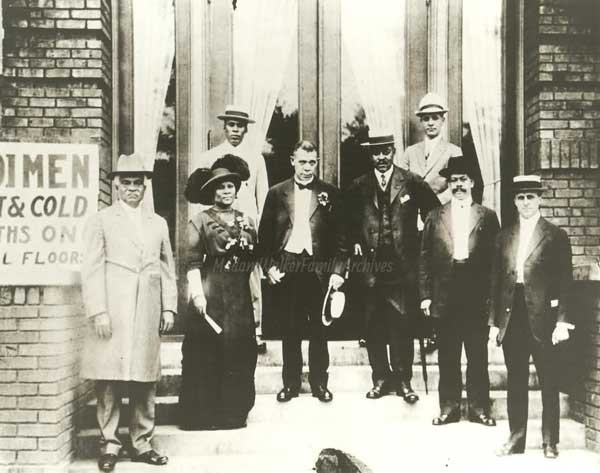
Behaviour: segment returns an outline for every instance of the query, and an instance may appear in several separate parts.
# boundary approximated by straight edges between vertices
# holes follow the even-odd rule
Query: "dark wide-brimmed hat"
[[[143,159],[140,154],[132,153],[134,154],[127,155],[123,154],[119,156],[117,163],[116,169],[108,174],[108,178],[112,180],[115,177],[124,175],[151,178],[153,173],[154,172],[146,170]]]
[[[254,119],[251,119],[248,112],[244,111],[242,107],[235,105],[227,105],[223,114],[217,115],[217,118],[225,121],[230,119],[235,120],[239,120],[243,121],[247,123],[255,123]]]
[[[541,195],[545,189],[542,184],[541,177],[537,175],[521,175],[513,177],[513,182],[512,191],[515,195],[519,193],[529,192],[533,192]]]
[[[452,174],[464,174],[468,175],[471,179],[475,180],[475,171],[473,168],[465,158],[460,156],[449,158],[448,162],[447,167],[439,171],[439,175],[447,179],[449,179]]]
[[[216,185],[222,182],[228,181],[233,182],[237,192],[241,186],[241,182],[247,180],[250,174],[247,163],[242,159],[236,156],[228,154],[215,161],[211,168],[198,168],[191,174],[185,188],[184,195],[190,203],[199,203],[205,205],[210,205],[214,204],[214,194]]]
[[[423,97],[419,103],[418,108],[414,113],[418,116],[429,114],[444,114],[448,111],[443,100],[438,94],[429,92]]]
[[[369,130],[368,137],[367,141],[361,143],[361,146],[370,147],[383,146],[394,145],[394,137],[393,133],[389,130]]]

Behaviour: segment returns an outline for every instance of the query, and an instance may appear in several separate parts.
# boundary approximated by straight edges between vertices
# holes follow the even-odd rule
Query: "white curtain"
[[[3,41],[4,37],[3,20],[2,1],[0,0],[0,76],[2,75],[3,71]]]
[[[389,130],[394,134],[397,150],[396,159],[400,159],[404,145],[404,126],[402,118],[404,111],[404,62],[405,44],[404,40],[405,0],[343,0],[341,4],[342,14],[342,47],[346,48],[355,77],[358,91],[370,130]]]
[[[502,74],[502,45],[501,40],[502,0],[463,0],[463,105],[464,121],[469,122],[484,184],[483,204],[493,209],[500,215],[500,162]]]
[[[146,169],[153,170],[160,127],[164,109],[165,99],[169,83],[175,50],[175,24],[173,0],[133,0],[134,73],[134,150],[143,156]],[[152,187],[149,180],[146,192],[146,196],[143,203],[146,208],[153,210]]]
[[[247,110],[256,122],[248,127],[248,132],[244,140],[246,148],[251,155],[260,155],[272,116],[276,101],[282,86],[284,74],[291,54],[294,36],[297,35],[298,0],[246,0],[237,2],[237,7],[233,14],[233,102]]]

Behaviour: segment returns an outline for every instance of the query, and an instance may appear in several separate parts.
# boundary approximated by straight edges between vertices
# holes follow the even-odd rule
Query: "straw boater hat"
[[[137,176],[151,178],[153,173],[153,172],[145,169],[144,162],[140,154],[134,153],[130,155],[123,154],[119,156],[117,163],[116,169],[108,174],[108,178],[112,179],[117,176],[124,175]]]
[[[225,121],[231,119],[239,120],[244,121],[247,123],[255,123],[254,119],[251,119],[248,113],[241,107],[237,105],[227,105],[223,114],[217,115],[217,118]]]
[[[210,169],[206,168],[198,168],[191,174],[185,188],[184,195],[190,203],[199,203],[205,205],[214,205],[214,190],[216,185],[221,182],[228,181],[232,182],[238,192],[242,181],[249,179],[249,169],[247,163],[239,157],[228,154],[217,160]]]
[[[438,94],[429,92],[423,97],[419,103],[418,108],[415,112],[416,115],[419,116],[427,114],[444,114],[448,111],[443,100]]]
[[[545,189],[542,184],[540,176],[536,175],[522,175],[513,177],[513,183],[512,190],[515,195],[519,193],[528,192],[533,192],[541,195]]]
[[[380,146],[394,145],[394,137],[393,133],[389,130],[369,130],[368,141],[361,143],[361,146],[369,147]]]
[[[460,156],[452,157],[449,158],[447,167],[439,171],[439,175],[440,175],[448,180],[452,174],[464,174],[468,175],[471,179],[475,179],[475,173],[473,167],[469,165],[468,161],[464,157]]]
[[[332,324],[334,319],[339,319],[344,311],[345,303],[345,296],[344,292],[339,291],[333,291],[331,286],[330,286],[325,296],[322,307],[322,321],[323,325],[328,326]]]

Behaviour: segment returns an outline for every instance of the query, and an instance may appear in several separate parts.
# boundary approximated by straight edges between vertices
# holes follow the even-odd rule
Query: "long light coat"
[[[175,269],[166,221],[154,213],[146,212],[142,214],[143,236],[137,232],[134,223],[118,202],[102,210],[88,220],[84,230],[84,260],[82,270],[82,290],[87,316],[91,317],[106,311],[110,318],[112,335],[109,339],[100,339],[95,333],[92,319],[88,323],[83,354],[81,374],[83,378],[146,382],[158,381],[160,374],[160,342],[159,327],[162,311],[169,310],[176,313],[177,295]]]

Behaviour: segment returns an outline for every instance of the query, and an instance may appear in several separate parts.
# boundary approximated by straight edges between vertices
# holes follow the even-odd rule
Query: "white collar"
[[[438,145],[442,138],[442,136],[441,132],[434,138],[429,138],[426,134],[425,137],[425,149],[430,152]]]
[[[527,219],[520,216],[519,215],[519,220],[521,228],[531,228],[535,227],[541,216],[540,212],[539,211],[531,217]]]
[[[469,208],[472,204],[473,201],[471,196],[461,201],[453,197],[451,199],[451,204],[453,208]]]
[[[119,202],[122,207],[128,214],[136,217],[140,217],[142,213],[142,204],[141,201],[138,207],[134,207],[136,208],[130,206],[120,199]]]
[[[388,183],[393,172],[394,166],[392,165],[386,172],[382,173],[376,169],[374,169],[375,176],[379,182],[381,180],[381,176],[385,176],[386,180]]]

